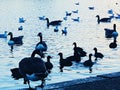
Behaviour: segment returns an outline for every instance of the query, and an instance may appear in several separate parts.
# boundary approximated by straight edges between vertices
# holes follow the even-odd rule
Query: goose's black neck
[[[50,19],[46,18],[47,22],[47,27],[49,27],[49,20]]]
[[[61,53],[59,53],[60,59],[61,61],[63,58],[63,54]]]
[[[116,31],[116,24],[114,24],[113,27],[114,31]]]
[[[76,49],[77,45],[76,42],[75,44],[74,42],[73,44]]]
[[[50,58],[52,58],[48,56],[47,58],[47,62],[50,62]]]
[[[40,37],[40,42],[42,42],[42,35],[38,37]]]
[[[91,57],[92,59],[92,54],[89,54],[89,58],[90,62],[92,60]]]
[[[11,32],[7,35],[10,35],[10,40],[14,39],[13,38],[13,34]]]

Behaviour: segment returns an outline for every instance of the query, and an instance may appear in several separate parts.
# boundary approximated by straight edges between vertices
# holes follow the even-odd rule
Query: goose
[[[92,67],[94,63],[94,61],[93,63],[91,58],[92,56],[91,52],[89,55],[89,59],[83,62],[83,64],[85,67],[89,67],[89,68],[90,73],[92,73]]]
[[[49,28],[50,25],[54,26],[59,25],[61,25],[62,20],[57,20],[49,22],[49,20],[50,19],[46,18],[47,22],[47,27]]]
[[[103,29],[105,30],[105,37],[108,38],[113,38],[111,37],[116,38],[117,38],[118,34],[118,32],[116,30],[116,24],[113,24],[113,29],[109,29],[107,28]]]
[[[47,62],[45,62],[46,70],[47,68],[48,73],[51,73],[51,71],[53,67],[53,65],[50,61],[50,60],[52,57],[48,55],[47,58]]]
[[[117,47],[117,43],[115,42],[117,42],[115,38],[112,43],[111,41],[110,45],[109,43],[109,48],[116,48]]]
[[[62,35],[65,34],[63,35],[67,35],[67,27],[63,27],[65,28],[62,30]]]
[[[13,44],[18,45],[22,45],[23,44],[23,40],[22,40],[24,36],[13,37],[13,33],[11,32],[9,32],[8,35],[10,35],[10,40],[8,41],[8,45],[15,45]]]
[[[80,21],[80,17],[76,17],[78,18],[72,18],[73,21],[79,22]]]
[[[96,15],[98,24],[101,22],[111,22],[111,18],[101,18],[101,20],[99,15]]]
[[[3,31],[5,32],[2,34],[0,34],[0,38],[7,38],[7,31]]]
[[[104,56],[102,53],[98,52],[96,47],[95,46],[93,50],[95,51],[94,56],[96,61],[99,57],[100,58],[102,59]]]
[[[29,88],[30,89],[31,89],[30,82],[31,81],[36,81],[41,80],[41,82],[42,82],[40,86],[42,87],[40,88],[43,88],[45,83],[45,78],[47,77],[48,73],[45,66],[45,62],[41,59],[44,57],[44,54],[41,52],[37,50],[34,50],[31,55],[31,57],[26,57],[22,59],[19,63],[19,67],[17,68],[15,68],[11,69],[12,74],[11,75],[14,79],[19,80],[17,79],[23,78],[24,80],[24,84],[28,84]],[[42,57],[35,57],[36,53],[37,54],[40,56]]]
[[[63,72],[63,68],[67,66],[70,67],[68,66],[72,66],[72,61],[68,59],[63,59],[63,53],[61,52],[57,54],[60,56],[59,62],[60,61],[59,63],[60,65],[60,72]]]
[[[73,52],[78,52],[82,58],[83,57],[86,56],[87,52],[84,51],[81,47],[77,47],[77,43],[75,42],[73,43],[74,47],[73,50],[75,51]]]
[[[47,51],[47,47],[48,48],[46,43],[47,42],[43,41],[43,37],[41,32],[39,32],[37,36],[41,37],[40,38],[40,42],[37,43],[35,49],[39,50],[43,52],[43,51]]]
[[[22,17],[19,18],[19,23],[24,23],[26,20]]]

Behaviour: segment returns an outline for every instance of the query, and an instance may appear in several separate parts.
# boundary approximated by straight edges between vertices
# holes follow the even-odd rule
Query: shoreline
[[[120,90],[120,84],[119,86],[120,82],[120,72],[116,72],[114,73],[110,73],[106,74],[98,75],[95,77],[91,77],[83,79],[79,79],[68,81],[58,83],[50,84],[46,85],[43,90]],[[40,90],[42,89],[38,86],[36,86],[36,90]]]

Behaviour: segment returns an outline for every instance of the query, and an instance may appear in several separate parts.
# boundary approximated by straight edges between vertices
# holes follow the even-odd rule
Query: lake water
[[[105,23],[97,24],[97,20],[96,15],[100,15],[100,17],[107,17],[111,15],[109,13],[108,15],[108,10],[113,9],[114,12],[120,14],[120,1],[118,0],[63,0],[0,0],[0,33],[3,33],[4,31],[13,32],[14,37],[15,36],[24,35],[23,42],[25,43],[21,46],[14,46],[13,52],[10,51],[10,46],[8,46],[7,42],[9,41],[9,37],[6,38],[8,39],[0,38],[0,90],[11,90],[20,89],[28,87],[28,86],[23,84],[23,80],[22,79],[18,80],[14,80],[11,76],[10,68],[11,69],[17,67],[20,60],[25,57],[29,57],[35,48],[36,43],[38,43],[39,39],[36,35],[40,32],[42,32],[43,36],[43,40],[46,41],[46,42],[48,46],[48,50],[46,56],[50,54],[53,58],[52,57],[51,61],[54,65],[54,67],[51,74],[50,74],[46,80],[46,84],[48,84],[65,81],[83,78],[94,76],[101,74],[110,73],[119,71],[120,65],[120,38],[118,35],[117,42],[118,46],[114,49],[111,49],[107,46],[114,40],[112,39],[106,39],[105,37],[105,33],[104,28],[112,28],[114,23],[117,25],[117,30],[119,34],[120,32],[120,20],[118,19],[112,19],[112,23]],[[59,56],[57,55],[59,52],[63,52],[63,54],[64,58],[73,55],[73,47],[72,42],[76,42],[78,46],[83,48],[87,53],[87,55],[90,53],[94,53],[93,48],[96,47],[98,48],[98,51],[104,54],[104,58],[98,61],[93,67],[93,72],[91,73],[90,74],[88,68],[83,67],[81,64],[75,64],[71,67],[66,67],[65,66],[63,74],[59,72]],[[59,31],[58,32],[54,32],[54,27],[50,26],[48,30],[46,26],[46,21],[40,20],[39,21],[39,17],[42,16],[49,17],[50,21],[59,19],[63,20],[62,25],[59,27]],[[78,10],[78,13],[72,13],[72,15],[68,17],[66,21],[62,19],[65,17],[65,13],[66,11],[71,12],[75,10]],[[61,34],[61,30],[65,28],[63,27],[67,27],[67,32],[68,30],[67,36]],[[19,17],[23,17],[26,19],[25,23],[19,23]],[[35,82],[30,82],[33,87],[38,85],[42,82],[39,81]],[[72,18],[78,18],[76,17],[80,17],[80,22],[76,22],[71,19]],[[18,26],[23,26],[23,30],[22,31],[18,31]],[[82,58],[82,62],[88,59],[88,55],[87,57]],[[94,10],[91,10],[87,7],[94,7]],[[79,6],[74,3],[78,3],[79,1]],[[46,58],[44,58],[44,61],[46,61]],[[94,56],[92,59],[94,60]]]

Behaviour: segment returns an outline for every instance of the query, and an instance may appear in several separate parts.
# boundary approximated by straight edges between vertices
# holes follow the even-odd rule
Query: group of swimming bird
[[[31,88],[30,84],[30,80],[33,81],[42,80],[41,87],[44,87],[45,82],[45,78],[50,74],[54,64],[51,63],[50,60],[53,57],[48,55],[47,58],[47,62],[45,62],[42,58],[46,57],[45,56],[44,52],[46,52],[48,48],[48,46],[44,40],[43,42],[43,37],[42,32],[39,32],[37,36],[39,36],[40,40],[36,45],[35,48],[31,54],[31,56],[30,57],[26,57],[22,59],[19,63],[19,64],[18,68],[15,68],[11,69],[12,75],[13,78],[17,80],[21,78],[25,79],[24,80],[24,84],[28,84],[29,86],[29,88]],[[59,62],[59,66],[60,72],[63,72],[64,68],[65,67],[72,66],[73,64],[73,62],[80,63],[81,63],[81,59],[81,57],[85,57],[87,56],[87,52],[82,49],[84,48],[78,47],[76,42],[73,42],[74,47],[73,50],[73,55],[65,58],[63,57],[63,53],[61,52],[58,53],[59,57],[60,55]],[[91,74],[92,70],[92,67],[98,59],[99,58],[101,59],[105,56],[102,53],[98,52],[97,48],[96,47],[92,49],[96,52],[94,54],[90,53],[87,60],[83,62],[82,63],[85,67],[89,67],[89,71]],[[107,28],[103,29],[105,30],[105,37],[108,38],[113,38],[113,42],[108,46],[111,48],[115,48],[117,47],[117,43],[118,32],[116,30],[116,24],[114,24],[112,30]],[[1,39],[2,38],[6,38],[8,34],[9,36],[10,34],[10,40],[8,41],[8,45],[12,46],[15,45],[21,45],[23,44],[23,40],[22,40],[24,36],[13,37],[13,33],[11,32],[7,33],[5,30],[5,34],[0,34]],[[58,20],[52,21],[50,23],[49,19],[44,17],[39,17],[40,20],[46,20],[47,22],[47,27],[48,29],[50,25],[53,26],[57,27],[62,24],[62,20]],[[99,25],[102,22],[111,22],[111,18],[101,18],[101,20],[99,15],[95,16],[98,18],[97,21]],[[24,20],[24,18],[19,18],[19,23],[23,23],[27,20]],[[67,12],[66,11],[66,16],[70,16],[72,14]],[[67,33],[66,29],[65,31],[64,29],[62,33],[66,35]],[[94,56],[95,60],[96,61],[92,61],[92,56]],[[74,13],[78,13],[78,9],[77,11],[73,11]],[[37,54],[41,57],[35,57],[35,56]],[[22,30],[23,27],[20,27],[19,30]],[[65,29],[67,28],[66,26]],[[78,3],[77,4],[78,6]]]

